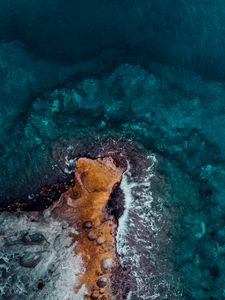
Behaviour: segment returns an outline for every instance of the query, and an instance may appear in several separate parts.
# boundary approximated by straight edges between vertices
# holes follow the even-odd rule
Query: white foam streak
[[[119,220],[119,224],[117,234],[117,245],[118,249],[122,249],[124,243],[123,241],[124,237],[126,234],[127,230],[127,226],[129,211],[132,206],[133,199],[132,192],[132,188],[136,186],[136,183],[129,183],[130,169],[130,165],[128,161],[128,167],[126,171],[123,175],[123,176],[120,187],[124,194],[125,203],[124,204],[124,210],[123,214],[120,218]]]
[[[154,169],[157,162],[155,155],[150,155],[148,158],[148,165],[145,170],[140,169],[140,174],[134,174],[131,166],[128,162],[128,170],[124,173],[120,187],[124,195],[124,214],[120,217],[117,235],[117,249],[122,265],[130,267],[129,274],[136,282],[136,287],[130,291],[127,297],[127,300],[137,299],[158,299],[159,295],[158,290],[158,286],[154,286],[150,279],[153,274],[146,268],[146,263],[149,264],[150,259],[154,270],[154,263],[158,245],[157,242],[157,235],[159,230],[158,225],[162,217],[161,208],[158,202],[156,202],[161,200],[154,200],[152,194],[151,185],[152,177],[155,176]]]

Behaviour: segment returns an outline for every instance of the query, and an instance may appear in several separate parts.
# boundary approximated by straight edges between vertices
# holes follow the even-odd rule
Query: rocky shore
[[[120,267],[120,263],[116,251],[116,236],[117,226],[115,218],[106,209],[110,196],[115,185],[120,183],[124,168],[116,165],[112,157],[105,157],[94,160],[85,158],[81,158],[76,162],[75,182],[75,186],[62,195],[59,201],[53,207],[54,212],[62,218],[68,220],[76,229],[74,236],[76,244],[75,253],[81,255],[84,271],[78,275],[79,283],[75,289],[79,291],[82,286],[85,286],[86,294],[87,299],[103,299],[107,300],[118,299],[123,299],[124,291],[118,291],[114,296],[111,287],[111,273],[112,269],[117,273],[116,267]]]
[[[114,190],[120,183],[125,167],[124,161],[120,164],[119,160],[115,161],[111,156],[95,159],[81,158],[77,160],[76,165],[74,185],[66,192],[62,194],[58,201],[43,211],[35,212],[22,212],[21,206],[17,207],[17,213],[2,213],[1,217],[5,219],[2,227],[2,246],[13,253],[10,257],[2,258],[2,270],[3,278],[14,278],[15,283],[19,274],[18,267],[28,271],[28,275],[41,267],[49,273],[53,273],[53,278],[33,278],[36,282],[36,293],[30,293],[29,288],[31,283],[28,278],[27,287],[22,276],[15,285],[21,287],[17,290],[6,280],[1,292],[3,299],[16,299],[22,296],[26,299],[31,299],[32,294],[39,299],[45,299],[45,295],[42,291],[51,279],[53,286],[57,286],[58,279],[54,284],[56,273],[62,281],[62,277],[68,282],[63,293],[69,297],[61,298],[63,286],[55,291],[47,290],[46,299],[104,299],[108,300],[115,299],[124,299],[126,286],[125,282],[126,277],[122,270],[116,248],[116,237],[118,221],[113,215],[108,203]],[[69,248],[70,258],[73,262],[79,261],[80,267],[75,267],[73,271],[70,266],[70,278],[66,278],[67,274],[61,270],[56,251],[50,260],[54,260],[52,272],[48,260],[52,246],[64,259]],[[14,255],[18,265],[11,274],[10,267],[3,268]],[[115,278],[112,273],[120,275],[117,285],[120,289],[111,288],[114,283],[110,278]],[[23,229],[18,231],[10,227],[15,223],[17,218]],[[51,233],[50,229],[56,222],[61,231]],[[68,270],[68,260],[61,261]],[[42,227],[47,226],[47,222],[52,222],[45,231]],[[17,247],[19,252],[13,254]],[[61,241],[64,235],[65,241]],[[60,243],[56,242],[59,238]],[[58,244],[56,248],[54,243]]]
[[[59,163],[66,161],[71,161],[70,171],[71,177],[69,185],[65,182],[64,189],[57,190],[56,185],[47,187],[45,191],[50,191],[47,199],[44,192],[37,193],[35,197],[22,205],[15,204],[0,214],[1,246],[0,255],[3,261],[3,273],[7,272],[0,285],[0,292],[3,299],[14,299],[65,300],[97,299],[101,300],[124,299],[144,299],[151,296],[158,300],[162,296],[166,299],[179,299],[179,289],[174,282],[172,269],[169,264],[171,260],[171,246],[170,239],[171,229],[170,212],[164,204],[165,186],[162,176],[156,169],[160,159],[136,143],[121,140],[117,141],[112,139],[107,141],[89,145],[89,147],[71,148],[63,155],[58,153]],[[167,253],[162,252],[167,247]]]

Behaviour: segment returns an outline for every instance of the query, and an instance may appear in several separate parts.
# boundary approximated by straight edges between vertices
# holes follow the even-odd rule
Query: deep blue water
[[[183,291],[183,299],[225,300],[225,282],[223,276],[225,269],[225,221],[224,214],[225,202],[224,189],[225,183],[224,156],[225,150],[225,18],[224,1],[220,0],[132,0],[52,1],[0,0],[0,7],[0,166],[0,202],[4,205],[12,199],[19,199],[35,192],[41,185],[64,179],[58,162],[64,150],[71,144],[88,143],[98,138],[108,137],[133,139],[162,157],[165,163],[160,168],[170,187],[170,206],[178,211],[173,237],[176,248],[174,255],[174,272],[179,274]]]

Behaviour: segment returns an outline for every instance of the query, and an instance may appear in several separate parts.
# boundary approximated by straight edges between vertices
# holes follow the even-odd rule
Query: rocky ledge
[[[115,240],[117,224],[115,219],[107,210],[107,205],[114,187],[120,182],[125,168],[117,166],[112,157],[105,157],[94,160],[85,158],[81,158],[76,162],[75,182],[75,186],[70,189],[62,195],[58,202],[54,204],[54,211],[57,215],[73,224],[76,231],[73,237],[76,244],[75,250],[76,254],[81,254],[84,270],[78,275],[80,283],[74,288],[79,291],[82,286],[85,286],[86,294],[86,299],[115,299],[111,287],[111,269],[115,272],[115,268],[120,266],[116,251],[116,244]],[[117,299],[122,299],[122,293],[118,297],[117,293]]]
[[[116,237],[118,220],[114,213],[111,202],[120,183],[126,167],[124,160],[109,156],[103,156],[96,159],[81,157],[76,162],[74,180],[74,186],[62,193],[60,198],[52,205],[43,211],[35,212],[22,211],[20,206],[15,212],[4,212],[0,214],[1,223],[0,234],[1,252],[0,270],[2,274],[2,280],[0,284],[0,294],[3,299],[17,299],[17,297],[41,299],[97,299],[101,300],[124,299],[125,291],[125,275],[120,264],[116,248]],[[120,209],[122,214],[122,203]]]

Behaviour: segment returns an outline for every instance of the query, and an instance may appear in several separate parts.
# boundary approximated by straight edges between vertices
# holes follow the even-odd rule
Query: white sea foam
[[[120,251],[123,249],[124,245],[123,246],[124,240],[124,235],[126,234],[127,230],[127,225],[129,213],[129,211],[132,206],[133,199],[132,192],[132,188],[136,186],[136,182],[129,182],[129,177],[131,176],[130,169],[130,165],[128,161],[128,167],[126,171],[123,175],[122,181],[121,182],[120,187],[123,192],[125,198],[124,209],[123,215],[121,216],[119,220],[119,224],[117,234],[117,247]]]
[[[157,269],[157,265],[160,259],[158,256],[160,246],[159,243],[162,238],[163,214],[160,196],[153,197],[151,184],[157,160],[155,155],[148,156],[148,165],[145,170],[140,170],[139,174],[134,174],[130,163],[126,172],[124,173],[120,187],[123,192],[125,201],[125,208],[124,213],[119,220],[119,225],[117,235],[117,249],[121,262],[124,267],[129,267],[129,277],[136,282],[128,294],[127,300],[137,299],[161,299],[160,286],[165,286],[164,277],[164,266]]]
[[[66,167],[64,169],[64,173],[69,174],[73,173],[74,171],[75,166],[76,162],[76,161],[75,157],[74,159],[69,159],[67,155],[65,157],[65,163]]]
[[[141,211],[145,208],[149,209],[152,201],[151,190],[151,179],[154,175],[153,170],[154,166],[157,161],[155,155],[150,155],[148,158],[150,162],[150,166],[147,169],[147,176],[143,178],[136,180],[132,177],[132,173],[130,164],[128,161],[128,167],[126,171],[123,175],[122,181],[121,182],[120,187],[124,195],[124,211],[122,215],[119,220],[119,224],[117,234],[117,247],[119,254],[124,253],[126,247],[124,243],[124,237],[126,236],[127,232],[134,224],[131,222],[129,222],[129,214],[130,210]],[[135,187],[142,187],[141,192],[138,192],[138,195],[135,195],[134,191],[133,191]],[[146,201],[137,202],[137,198],[144,197]],[[142,213],[142,219],[145,219],[149,222],[148,216]],[[151,223],[151,227],[154,228],[154,223]]]

